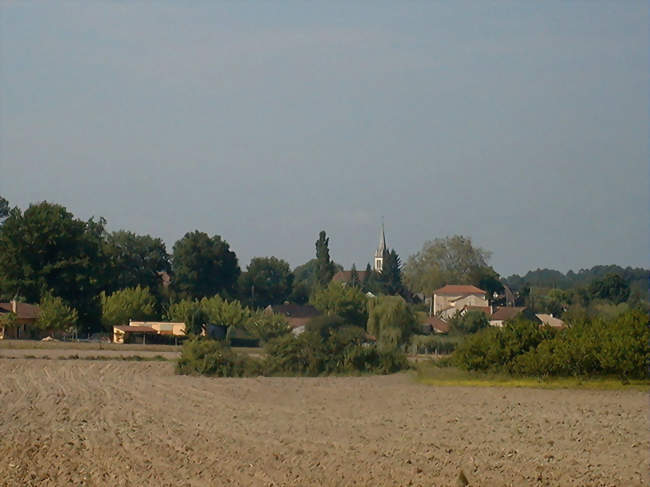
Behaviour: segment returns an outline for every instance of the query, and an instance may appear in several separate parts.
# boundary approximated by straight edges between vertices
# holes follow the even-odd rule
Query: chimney
[[[12,299],[11,302],[11,308],[13,313],[17,313],[17,301],[14,299]]]

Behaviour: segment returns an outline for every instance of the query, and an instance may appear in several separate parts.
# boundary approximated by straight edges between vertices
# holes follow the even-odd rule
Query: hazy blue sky
[[[66,205],[78,217],[105,216],[111,230],[123,228],[164,238],[170,248],[185,232],[197,229],[225,237],[246,267],[251,257],[276,255],[297,266],[312,257],[319,229],[329,232],[332,257],[345,266],[365,267],[376,247],[381,215],[385,216],[388,243],[405,259],[428,239],[459,233],[471,236],[478,245],[493,251],[492,265],[504,275],[536,268],[578,269],[598,264],[649,266],[648,37],[648,2],[352,2],[27,2],[0,3],[0,193],[20,208],[44,199]]]

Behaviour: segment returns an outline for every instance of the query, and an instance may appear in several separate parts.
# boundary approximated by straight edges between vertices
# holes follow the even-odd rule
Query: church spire
[[[379,244],[374,257],[374,270],[378,272],[382,272],[383,268],[383,262],[385,257],[387,253],[387,249],[385,236],[383,216],[382,221],[379,238]]]

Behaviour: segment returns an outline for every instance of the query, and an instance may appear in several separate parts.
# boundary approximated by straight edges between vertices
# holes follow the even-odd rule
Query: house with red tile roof
[[[41,338],[42,332],[34,327],[40,312],[39,306],[34,304],[22,303],[12,300],[13,301],[0,303],[0,339]]]
[[[487,299],[487,292],[472,285],[447,285],[434,291],[433,296],[433,304],[432,311],[433,315],[438,316],[446,320],[452,318],[455,314],[461,312],[466,306],[481,307],[489,307],[489,303]]]

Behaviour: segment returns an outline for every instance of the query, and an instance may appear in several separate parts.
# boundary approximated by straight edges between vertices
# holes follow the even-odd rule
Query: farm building
[[[0,303],[0,339],[41,338],[42,332],[34,327],[40,311],[39,306],[34,304],[22,303],[12,300],[13,301]]]
[[[146,322],[130,321],[128,326],[113,326],[113,343],[127,343],[131,342],[146,343],[175,343],[179,338],[185,338],[185,323],[179,322]]]
[[[463,310],[466,306],[477,307],[489,307],[486,291],[480,289],[471,285],[447,285],[434,291],[433,296],[433,303],[432,314],[447,319],[451,318],[457,313]]]

